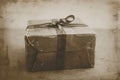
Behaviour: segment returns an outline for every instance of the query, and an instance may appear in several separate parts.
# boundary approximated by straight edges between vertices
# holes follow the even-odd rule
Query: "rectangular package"
[[[85,24],[70,24],[63,26],[62,25],[60,29],[57,27],[52,27],[48,24],[37,24],[34,22],[30,24],[29,24],[27,29],[26,32],[25,39],[26,57],[27,70],[30,71],[50,70],[70,69],[77,68],[90,68],[94,67],[94,66],[95,60],[94,62],[95,54],[95,45],[96,41],[95,32]]]

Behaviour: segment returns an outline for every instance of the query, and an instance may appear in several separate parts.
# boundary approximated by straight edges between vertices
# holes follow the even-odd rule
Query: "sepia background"
[[[120,14],[120,1],[118,0],[0,0],[0,80],[52,80],[120,80],[120,35],[119,37],[120,31],[120,22],[119,18]],[[25,66],[25,43],[24,41],[25,29],[27,25],[28,20],[42,20],[56,18],[60,18],[68,16],[68,15],[72,14],[79,18],[79,19],[90,27],[96,32],[96,36],[95,63],[95,67],[90,69],[74,69],[70,70],[54,71],[44,71],[31,73],[26,71]]]

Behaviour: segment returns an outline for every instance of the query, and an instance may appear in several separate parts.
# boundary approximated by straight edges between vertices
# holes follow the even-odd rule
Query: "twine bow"
[[[72,22],[73,20],[74,22],[75,16],[74,15],[70,15],[65,18],[62,18],[58,20],[54,19],[52,21],[52,26],[57,27],[59,29],[61,29],[61,25],[62,26],[66,25]]]

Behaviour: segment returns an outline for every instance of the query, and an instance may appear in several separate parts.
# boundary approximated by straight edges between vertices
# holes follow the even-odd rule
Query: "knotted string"
[[[45,23],[41,24],[31,25],[27,26],[26,30],[27,29],[32,29],[36,28],[49,27],[47,26],[57,28],[59,29],[63,26],[67,25],[73,21],[75,20],[75,16],[74,15],[70,15],[65,18],[62,18],[58,20],[59,19],[52,19],[52,22]]]

